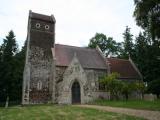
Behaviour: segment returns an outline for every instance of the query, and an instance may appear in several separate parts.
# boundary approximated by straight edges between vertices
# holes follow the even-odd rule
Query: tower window
[[[45,29],[49,30],[47,29],[49,29],[49,25],[45,25]]]
[[[41,90],[42,88],[42,82],[40,80],[37,84],[37,90]]]
[[[40,23],[36,23],[36,28],[40,28]]]

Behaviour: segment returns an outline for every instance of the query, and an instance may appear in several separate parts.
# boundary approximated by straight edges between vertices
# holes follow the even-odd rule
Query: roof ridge
[[[75,46],[62,44],[57,44],[57,43],[54,45],[59,45],[68,47],[72,47],[77,48],[90,50],[96,50],[96,48],[91,48],[85,47]]]
[[[116,58],[105,58],[108,59],[115,59],[125,61],[130,61],[128,59]]]

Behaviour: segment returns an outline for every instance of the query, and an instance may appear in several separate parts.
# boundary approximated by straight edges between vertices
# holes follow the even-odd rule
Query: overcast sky
[[[39,13],[49,15],[53,14],[56,19],[56,43],[79,46],[87,46],[90,38],[94,36],[96,32],[103,33],[108,36],[112,37],[119,42],[124,40],[122,34],[124,31],[127,24],[131,29],[132,34],[137,35],[141,28],[137,27],[135,21],[133,17],[134,5],[133,0],[0,0],[0,39],[0,43],[2,43],[2,39],[6,36],[11,29],[15,32],[16,38],[18,42],[19,46],[22,46],[27,35],[27,25],[29,10]]]

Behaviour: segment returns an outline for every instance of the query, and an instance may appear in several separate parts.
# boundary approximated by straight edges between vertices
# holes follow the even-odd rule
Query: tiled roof
[[[54,21],[53,21],[52,17],[47,15],[40,14],[38,13],[30,12],[30,17],[34,19],[42,20],[50,22],[56,22]]]
[[[104,59],[96,49],[93,49],[82,47],[69,46],[67,45],[56,44],[55,46],[55,50],[56,64],[58,66],[68,66],[71,62],[74,56],[75,53],[79,61],[83,68],[88,68],[103,69],[107,69],[106,67],[106,63]]]
[[[120,78],[132,78],[134,79],[139,78],[137,79],[141,78],[141,77],[132,64],[130,60],[121,59],[115,58],[107,58],[107,63],[109,64],[110,68],[110,72],[113,73],[111,72],[116,72],[120,74]]]

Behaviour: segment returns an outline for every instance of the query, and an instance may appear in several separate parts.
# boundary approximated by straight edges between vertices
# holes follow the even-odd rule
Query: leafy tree
[[[117,73],[112,73],[108,75],[103,77],[103,78],[100,79],[100,83],[105,85],[106,90],[110,92],[111,98],[111,99],[115,99],[118,100],[121,95],[124,95],[125,99],[128,100],[130,94],[134,92],[136,92],[143,95],[144,91],[145,91],[145,87],[143,82],[132,82],[119,80],[117,79],[119,76],[119,74]]]
[[[133,81],[135,82],[123,81],[121,81],[121,94],[124,95],[125,99],[128,100],[130,94],[134,93],[132,92],[137,92],[137,93],[142,95],[143,96],[145,90],[145,86],[144,83],[139,81],[137,82]]]
[[[145,33],[145,36],[143,33],[142,37],[138,37],[138,44],[140,44],[135,46],[139,46],[139,54],[136,50],[136,54],[142,55],[137,58],[137,63],[144,77],[144,81],[146,81],[149,83],[154,87],[154,85],[153,84],[157,82],[153,82],[153,83],[150,81],[155,81],[158,79],[160,79],[159,75],[160,73],[160,59],[159,61],[160,55],[160,40],[159,42],[160,36],[160,14],[160,1],[158,0],[134,0],[135,5],[134,16],[136,20],[137,25],[142,27],[144,29]],[[145,47],[141,45],[143,41],[143,43],[144,44],[145,42]],[[141,48],[141,53],[140,51]],[[150,88],[149,90],[151,90]]]
[[[88,47],[92,48],[96,48],[97,44],[99,46],[102,51],[106,56],[106,57],[110,55],[117,56],[119,55],[119,52],[121,48],[120,46],[121,44],[116,42],[112,37],[108,37],[107,39],[106,35],[105,35],[101,33],[96,33],[96,35],[90,39],[90,41],[88,45]]]
[[[144,83],[141,81],[138,82],[136,82],[135,81],[133,90],[137,91],[138,93],[142,95],[142,99],[145,91],[146,91],[146,87]]]
[[[139,69],[143,75],[144,81],[147,82],[154,80],[158,78],[159,78],[160,70],[160,60],[158,60],[158,56],[160,56],[160,47],[159,49],[158,44],[152,43],[150,41],[150,37],[149,37],[147,32],[145,30],[143,33],[139,33],[139,35],[140,36],[136,37],[135,44],[135,57],[134,61],[135,61]]]
[[[158,99],[160,96],[160,79],[158,79],[151,81],[148,85],[148,90],[153,93],[157,95]]]
[[[123,95],[124,95],[126,100],[128,100],[130,92],[131,93],[133,89],[133,84],[132,84],[128,82],[122,82],[122,92],[121,90],[122,94]]]
[[[140,26],[145,30],[149,30],[149,33],[151,33],[152,38],[154,41],[157,37],[158,40],[160,37],[160,18],[159,20],[160,16],[160,1],[158,0],[134,0],[135,5],[134,16],[136,20],[138,26]]]
[[[106,76],[103,77],[105,78],[100,79],[100,83],[104,84],[106,87],[104,87],[108,90],[106,91],[109,91],[111,95],[111,99],[115,99],[113,98],[119,99],[119,95],[121,91],[121,84],[122,86],[121,81],[120,81],[116,79],[120,76],[119,75],[118,73],[112,73]]]

